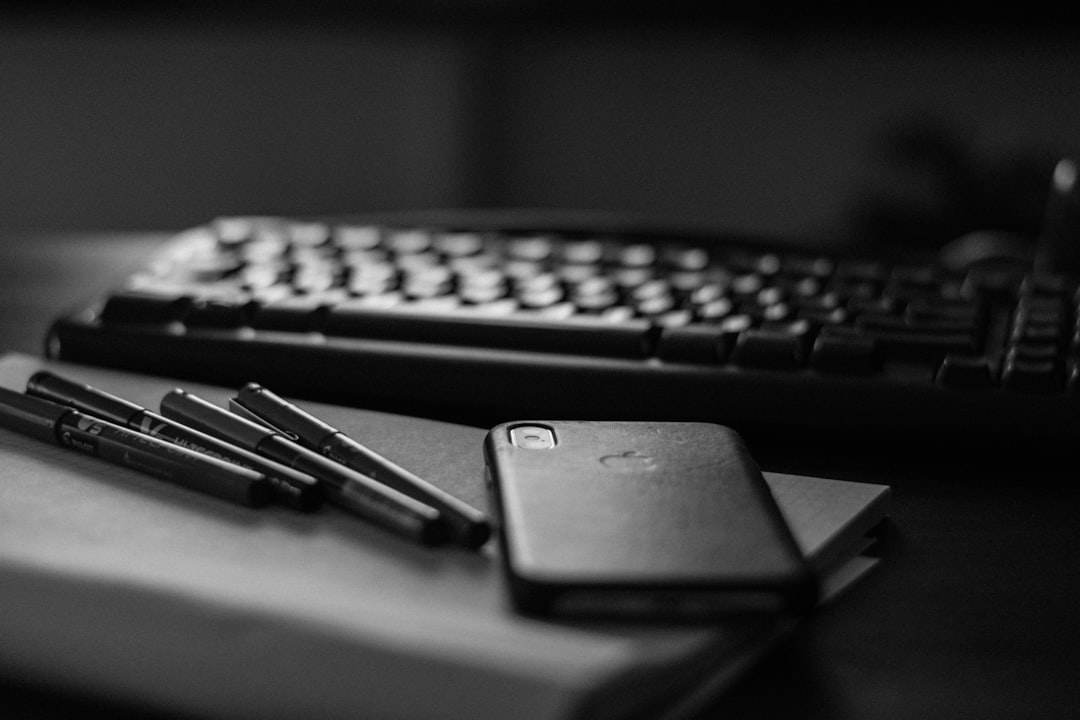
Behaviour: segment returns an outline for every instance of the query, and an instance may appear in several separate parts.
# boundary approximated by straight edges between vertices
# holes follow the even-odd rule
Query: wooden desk
[[[894,489],[893,517],[881,543],[886,562],[847,595],[823,610],[743,683],[711,708],[702,718],[796,717],[830,719],[1073,718],[1080,709],[1080,527],[1077,517],[1080,480],[1077,463],[1024,457],[1003,460],[968,454],[944,455],[918,447],[879,451],[856,447],[839,437],[831,445],[800,449],[780,440],[753,447],[765,469],[890,484]],[[38,353],[51,316],[97,293],[141,264],[162,235],[6,238],[5,260],[0,271],[0,348]],[[0,686],[6,718],[66,717],[102,705],[114,717],[146,717],[129,709],[110,707],[107,699],[58,698],[7,679]]]

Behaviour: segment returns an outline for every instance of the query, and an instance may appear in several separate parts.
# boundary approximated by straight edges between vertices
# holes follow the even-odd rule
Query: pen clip
[[[282,435],[295,442],[299,442],[299,436],[295,433],[287,430],[276,425],[244,406],[235,398],[230,398],[228,405],[230,411],[238,416],[258,424],[278,434]]]

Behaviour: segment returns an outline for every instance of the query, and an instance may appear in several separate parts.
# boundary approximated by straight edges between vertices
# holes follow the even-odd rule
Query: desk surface
[[[814,448],[791,448],[778,441],[754,448],[765,469],[888,484],[893,487],[893,518],[883,537],[884,564],[839,601],[819,612],[787,643],[704,715],[709,718],[805,717],[812,718],[1072,718],[1080,704],[1080,524],[1076,520],[1077,487],[1075,465],[1037,458],[988,459],[964,455],[947,457],[916,447],[884,452],[855,447],[838,437],[834,443]],[[0,237],[6,258],[0,270],[0,350],[39,353],[50,317],[91,297],[141,264],[162,235]],[[63,717],[86,710],[88,702],[103,704],[113,717],[138,716],[131,710],[109,707],[107,699],[61,698],[7,681],[0,683],[7,718]]]

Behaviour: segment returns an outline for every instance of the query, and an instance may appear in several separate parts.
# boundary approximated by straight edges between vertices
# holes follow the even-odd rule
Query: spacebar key
[[[324,331],[326,335],[392,340],[406,342],[472,346],[572,354],[640,358],[646,355],[649,323],[643,320],[613,322],[590,316],[578,316],[567,318],[549,318],[539,314],[516,313],[501,315],[466,308],[434,311],[420,310],[406,305],[383,308],[352,306],[347,302],[334,307],[327,317]]]

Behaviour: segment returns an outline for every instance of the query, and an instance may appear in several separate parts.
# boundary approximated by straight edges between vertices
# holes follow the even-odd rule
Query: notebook
[[[492,541],[480,551],[419,546],[329,507],[309,515],[278,507],[255,509],[238,506],[0,429],[0,674],[9,679],[118,699],[144,708],[215,717],[515,718],[540,720],[684,716],[731,684],[791,630],[795,621],[777,617],[742,618],[711,625],[665,626],[544,621],[517,616],[510,607]],[[868,533],[888,514],[888,487],[765,472],[769,483],[802,548],[823,578],[829,598],[875,564],[863,554]],[[303,405],[413,472],[486,510],[480,428],[309,402]],[[53,362],[14,353],[0,358],[0,385],[20,391],[36,370],[49,369],[155,409],[164,394],[178,385],[223,406],[235,390]]]

